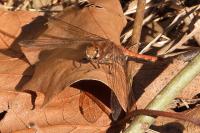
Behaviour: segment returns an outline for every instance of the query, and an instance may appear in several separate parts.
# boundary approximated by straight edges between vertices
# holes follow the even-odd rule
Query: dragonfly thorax
[[[90,45],[86,47],[86,56],[88,60],[94,59],[98,59],[99,55],[100,57],[99,52],[99,48],[98,47],[93,45]]]

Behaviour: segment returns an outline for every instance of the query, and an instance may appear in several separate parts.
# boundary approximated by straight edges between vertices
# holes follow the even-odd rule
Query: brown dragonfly
[[[85,46],[83,47],[73,47],[76,48],[84,48],[80,50],[83,50],[85,54],[84,58],[83,56],[82,58],[85,63],[85,60],[90,63],[94,65],[94,68],[99,68],[102,64],[105,65],[109,66],[106,73],[109,73],[109,75],[112,75],[112,79],[108,79],[109,82],[111,82],[111,85],[116,83],[118,79],[115,79],[115,74],[117,67],[115,67],[115,64],[122,66],[124,70],[123,70],[125,74],[127,68],[126,67],[127,59],[129,58],[133,58],[142,59],[154,62],[158,59],[156,57],[145,55],[138,54],[131,51],[121,46],[118,46],[113,42],[108,39],[106,39],[97,35],[90,33],[80,28],[66,22],[58,18],[51,18],[49,22],[49,24],[51,24],[58,27],[72,36],[64,37],[64,38],[47,35],[45,39],[27,40],[23,41],[20,46],[32,48],[33,47],[38,47],[44,49],[49,49],[64,48],[62,47],[69,48],[67,47],[73,48],[72,44],[73,45],[80,46]],[[112,119],[117,120],[122,110],[122,107],[121,107],[117,98],[115,94],[112,91],[110,98],[110,104],[112,112]],[[126,78],[125,80],[121,80],[123,81],[127,81]],[[127,84],[129,83],[124,83]]]

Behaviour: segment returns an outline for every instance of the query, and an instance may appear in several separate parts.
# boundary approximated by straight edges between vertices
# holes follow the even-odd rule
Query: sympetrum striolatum
[[[97,69],[102,65],[106,65],[108,69],[105,69],[105,70],[107,74],[113,76],[110,79],[108,75],[108,80],[110,83],[112,88],[116,82],[127,82],[126,78],[120,81],[116,81],[119,80],[115,78],[115,73],[118,72],[126,73],[126,63],[128,58],[137,58],[151,61],[155,62],[158,58],[146,55],[142,55],[135,53],[134,53],[127,49],[121,46],[118,46],[113,42],[109,40],[81,29],[62,20],[57,18],[52,18],[48,23],[58,27],[64,31],[71,35],[64,38],[58,38],[54,36],[48,35],[45,39],[27,40],[22,42],[20,46],[27,47],[38,47],[42,49],[50,49],[63,48],[68,48],[68,47],[73,49],[81,48],[81,50],[85,53],[83,57],[82,58],[84,63],[86,61],[92,64],[93,64],[94,68]],[[114,120],[117,120],[120,114],[122,109],[116,96],[112,91],[110,102],[111,104],[112,116]],[[118,71],[116,65],[123,67],[123,71]],[[125,87],[121,89],[123,89],[128,86],[123,86]],[[125,83],[123,84],[127,84],[129,83]]]

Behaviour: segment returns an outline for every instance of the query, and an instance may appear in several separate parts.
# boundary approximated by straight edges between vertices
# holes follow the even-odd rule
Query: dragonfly
[[[93,65],[95,69],[99,69],[102,65],[106,65],[108,69],[105,70],[107,74],[112,76],[112,78],[108,78],[108,82],[110,82],[112,88],[117,81],[118,83],[115,73],[118,72],[126,73],[126,64],[128,60],[128,58],[141,59],[150,61],[155,62],[157,59],[157,57],[147,55],[143,55],[135,53],[127,49],[122,46],[117,45],[109,39],[104,38],[86,31],[69,23],[68,23],[61,19],[54,17],[53,17],[49,20],[48,24],[51,25],[56,26],[63,30],[63,32],[67,34],[67,36],[65,37],[56,37],[52,35],[43,35],[45,39],[25,40],[19,44],[23,47],[28,47],[30,48],[35,47],[43,49],[69,48],[82,48],[81,50],[85,53],[83,57],[81,58],[85,61],[85,60]],[[110,104],[112,113],[111,113],[113,120],[117,120],[122,110],[119,100],[117,97],[114,92],[111,92],[110,100]],[[116,64],[124,69],[122,71],[118,71],[116,65]],[[124,79],[119,82],[126,82],[125,85],[128,84],[126,79]]]

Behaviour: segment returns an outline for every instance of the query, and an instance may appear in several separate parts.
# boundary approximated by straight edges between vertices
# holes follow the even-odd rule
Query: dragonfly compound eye
[[[87,45],[86,52],[86,57],[89,59],[97,59],[99,56],[99,50],[96,46],[92,45],[88,46]]]

